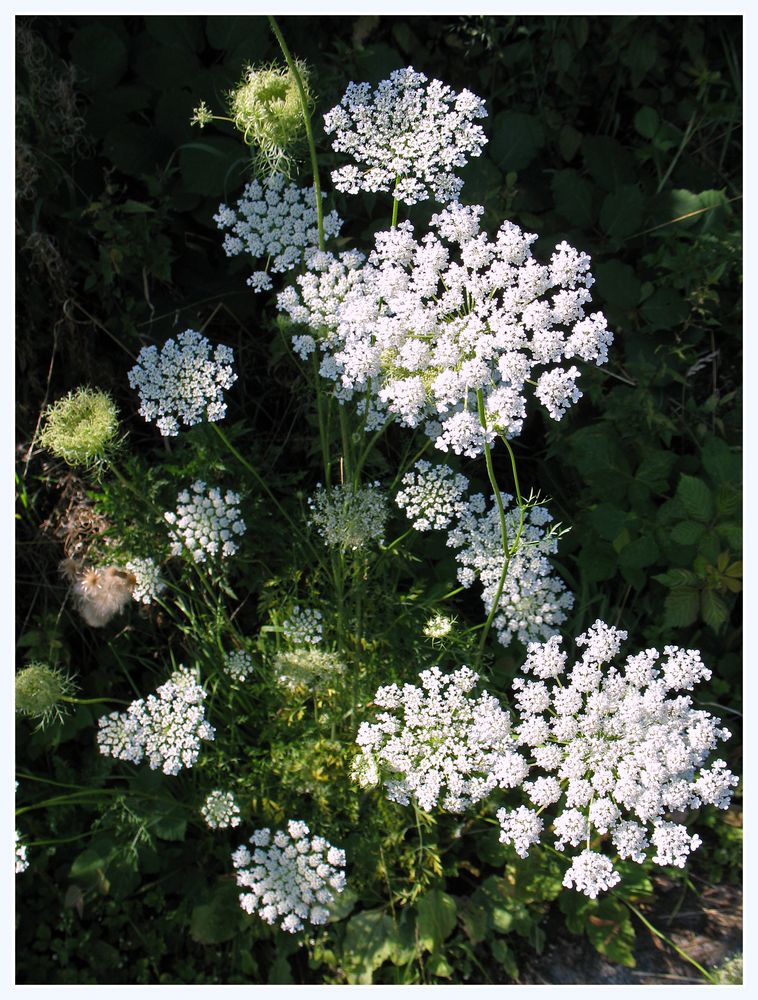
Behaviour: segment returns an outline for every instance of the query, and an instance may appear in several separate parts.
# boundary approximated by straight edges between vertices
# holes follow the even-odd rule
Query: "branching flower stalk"
[[[268,15],[269,23],[280,47],[288,67],[295,81],[301,101],[303,115],[312,168],[315,196],[319,237],[319,248],[325,251],[325,240],[320,180],[316,150],[307,98],[300,73],[276,21],[272,15]]]

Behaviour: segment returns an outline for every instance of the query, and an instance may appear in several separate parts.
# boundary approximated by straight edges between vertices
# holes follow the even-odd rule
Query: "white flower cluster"
[[[319,485],[315,493],[307,500],[311,515],[308,523],[316,528],[328,547],[355,550],[365,548],[374,542],[383,543],[385,525],[389,513],[387,503],[378,482],[368,485],[354,488],[349,484],[341,484],[328,489]]]
[[[180,555],[185,551],[191,554],[196,563],[206,562],[207,556],[231,556],[239,549],[232,537],[243,535],[247,527],[241,517],[239,507],[240,495],[228,489],[223,497],[220,490],[216,487],[206,490],[205,482],[198,480],[191,485],[191,492],[183,489],[177,497],[177,512],[164,512],[165,521],[171,526],[169,530],[172,539],[171,550],[172,555]]]
[[[235,210],[222,203],[213,219],[221,230],[231,230],[224,237],[224,250],[229,257],[245,253],[253,258],[267,261],[265,269],[254,273],[246,282],[256,291],[268,290],[273,286],[268,272],[278,273],[289,270],[308,260],[318,248],[319,242],[314,188],[301,188],[294,184],[288,184],[284,174],[274,173],[260,181],[254,180],[246,186]],[[343,223],[335,210],[323,216],[325,237],[337,237]]]
[[[532,806],[498,811],[502,842],[512,844],[523,857],[531,844],[539,842],[544,823],[537,812],[552,806],[554,846],[558,850],[585,845],[567,872],[563,883],[593,898],[620,880],[608,857],[589,848],[590,840],[597,835],[608,835],[620,859],[684,867],[687,856],[701,844],[698,835],[690,835],[684,825],[665,819],[666,814],[682,812],[707,804],[727,809],[737,779],[720,759],[702,767],[712,749],[731,735],[708,712],[693,708],[691,697],[678,692],[691,691],[696,683],[711,676],[697,651],[666,645],[663,656],[653,648],[627,658],[621,669],[610,665],[627,634],[599,620],[575,641],[585,652],[569,671],[559,636],[531,646],[522,672],[536,676],[537,680],[515,680],[515,731],[519,744],[531,754],[530,780],[522,784]]]
[[[378,426],[391,416],[407,427],[422,426],[440,450],[476,457],[496,435],[518,436],[526,414],[527,384],[535,384],[535,395],[556,421],[581,394],[576,385],[579,369],[565,364],[575,358],[603,365],[613,338],[601,313],[584,314],[593,282],[589,258],[564,242],[557,246],[547,266],[536,262],[529,247],[536,238],[509,222],[502,224],[493,243],[478,229],[483,207],[452,204],[431,219],[432,232],[416,242],[410,222],[376,235],[376,248],[366,260],[358,251],[314,254],[308,272],[278,296],[278,306],[296,323],[309,327],[316,336],[297,336],[293,348],[305,359],[318,346],[322,353],[320,374],[336,383],[336,398],[368,397],[367,429]],[[486,430],[478,417],[477,390],[483,394]]]
[[[351,163],[332,172],[332,181],[337,189],[350,193],[362,191],[391,191],[396,199],[410,205],[431,197],[441,202],[457,199],[464,183],[453,171],[467,163],[469,157],[480,155],[488,137],[474,120],[488,116],[484,102],[466,89],[457,94],[448,86],[409,67],[395,71],[373,91],[368,83],[350,83],[339,105],[325,115],[325,133],[335,135],[332,144],[334,151],[348,153],[360,166]]]
[[[226,405],[223,400],[223,390],[230,388],[238,376],[233,370],[234,358],[233,349],[223,345],[217,345],[211,358],[211,345],[208,339],[196,331],[190,329],[179,334],[176,341],[170,337],[159,352],[155,346],[141,348],[136,364],[128,373],[130,387],[139,391],[141,403],[139,412],[148,422],[157,419],[157,427],[165,437],[178,435],[180,425],[191,426],[201,422],[205,418],[210,421],[218,421],[226,415]]]
[[[524,524],[517,506],[507,510],[505,514],[509,543],[513,544],[520,527],[519,545],[511,558],[493,623],[498,639],[503,646],[508,646],[515,635],[523,643],[551,637],[566,619],[566,613],[573,606],[574,598],[553,569],[548,557],[558,550],[558,538],[547,527],[553,519],[545,507],[531,506],[524,511]],[[447,546],[458,549],[455,556],[459,565],[458,578],[463,586],[470,587],[478,578],[482,585],[482,599],[488,615],[496,597],[504,559],[498,510],[493,496],[488,507],[480,493],[469,498],[468,507],[448,535]],[[503,492],[502,499],[506,508],[514,498]]]
[[[166,775],[175,775],[184,767],[192,767],[197,760],[202,740],[210,741],[215,738],[215,730],[205,719],[205,691],[188,668],[181,668],[172,674],[169,680],[158,688],[155,695],[133,701],[125,712],[114,712],[98,720],[97,742],[101,754],[138,764],[146,757],[151,769],[161,768]]]
[[[282,627],[285,638],[297,647],[316,645],[322,641],[323,636],[322,613],[314,609],[301,608],[296,605],[293,609],[291,614],[283,623]]]
[[[413,799],[421,808],[428,810],[436,806],[451,812],[460,812],[489,795],[495,787],[508,788],[520,786],[528,772],[527,762],[517,749],[508,714],[501,707],[497,699],[485,692],[475,699],[470,693],[479,675],[465,666],[446,676],[436,667],[420,672],[421,687],[407,684],[400,688],[394,684],[379,689],[374,698],[375,705],[391,711],[379,712],[375,723],[362,722],[355,740],[361,749],[353,764],[353,777],[363,786],[375,785],[381,781],[390,800],[406,805]]]
[[[126,569],[133,575],[135,582],[131,592],[134,600],[149,606],[165,588],[165,584],[160,575],[159,567],[151,557],[140,557],[126,562]]]
[[[458,578],[463,586],[470,587],[478,578],[482,585],[482,599],[488,615],[496,597],[504,560],[498,509],[493,496],[489,508],[481,493],[465,498],[469,483],[465,476],[455,473],[444,464],[434,466],[421,459],[402,479],[403,489],[396,495],[396,501],[418,530],[449,527],[447,546],[460,550],[455,554],[459,565]],[[523,526],[518,508],[509,509],[505,515],[510,545],[519,533],[519,545],[511,559],[493,623],[500,642],[507,647],[515,635],[522,643],[549,638],[564,621],[574,599],[554,572],[548,557],[557,551],[558,539],[547,527],[553,518],[543,506],[531,505],[525,509]],[[502,493],[503,504],[508,505],[514,498]]]
[[[283,930],[294,933],[302,929],[305,921],[317,926],[326,923],[329,915],[326,907],[346,886],[344,870],[346,862],[344,851],[333,846],[321,836],[308,837],[309,828],[305,822],[290,820],[287,833],[279,829],[272,837],[269,828],[257,829],[250,838],[253,851],[243,844],[232,855],[238,885],[250,890],[239,895],[241,908],[250,914],[257,913],[267,924],[279,923]]]
[[[215,789],[209,793],[201,810],[202,815],[207,825],[212,829],[219,829],[239,826],[240,820],[240,812],[239,807],[232,792]]]
[[[413,469],[404,475],[401,481],[403,488],[397,493],[395,500],[417,530],[444,529],[464,514],[467,506],[463,498],[469,486],[469,480],[461,474],[457,474],[448,466],[444,464],[434,465],[423,459],[417,462]]]
[[[27,854],[27,846],[20,842],[20,834],[18,830],[15,831],[15,874],[17,875],[25,871],[29,866],[29,862]]]
[[[335,675],[344,673],[345,666],[336,653],[313,649],[297,649],[297,650],[280,653],[275,656],[273,663],[274,676],[278,684],[292,692],[298,691],[298,689],[313,690],[321,688],[334,682]]]
[[[240,649],[224,654],[223,664],[223,668],[227,674],[237,681],[243,681],[254,672],[254,664],[252,656],[247,651]]]

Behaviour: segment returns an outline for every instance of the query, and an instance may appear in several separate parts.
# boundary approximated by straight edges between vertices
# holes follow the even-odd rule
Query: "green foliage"
[[[212,216],[251,176],[251,158],[230,122],[192,131],[189,118],[203,96],[217,111],[246,68],[279,57],[265,17],[89,15],[17,19],[17,207],[19,656],[77,669],[83,696],[119,701],[77,708],[42,732],[18,720],[19,820],[34,871],[19,875],[17,982],[26,984],[517,983],[524,959],[541,951],[556,921],[585,936],[608,960],[634,966],[635,926],[625,898],[644,910],[653,895],[647,866],[622,865],[624,894],[589,900],[562,887],[565,862],[539,847],[524,861],[503,845],[487,808],[464,818],[413,813],[349,782],[355,734],[378,685],[410,680],[426,664],[473,662],[479,606],[457,587],[451,554],[438,539],[412,539],[388,552],[334,559],[308,526],[305,499],[319,480],[339,481],[343,446],[334,401],[323,400],[328,456],[322,464],[312,373],[295,359],[270,299],[246,290],[247,261],[225,258]],[[635,649],[669,643],[700,648],[714,675],[701,698],[722,705],[739,754],[741,546],[740,24],[736,17],[530,16],[368,17],[282,19],[291,50],[311,67],[323,183],[337,160],[324,140],[319,117],[338,102],[349,79],[376,83],[405,64],[487,98],[489,145],[465,169],[464,203],[481,203],[493,231],[506,217],[536,234],[543,257],[564,238],[592,255],[596,300],[616,335],[607,366],[581,374],[582,401],[557,424],[533,412],[515,446],[524,489],[541,488],[557,518],[571,526],[555,563],[577,597],[566,632],[575,635],[600,616],[627,629]],[[281,825],[295,815],[348,852],[350,888],[331,904],[328,924],[293,937],[245,915],[238,906],[229,855],[256,827]],[[139,418],[125,375],[140,348],[190,326],[234,348],[240,374],[221,437],[208,425],[163,442]],[[173,777],[101,757],[93,738],[98,716],[153,691],[179,662],[199,668],[220,738],[193,768]],[[96,384],[112,395],[129,438],[112,474],[88,483],[32,446],[42,410],[78,384]],[[175,507],[177,492],[198,477],[239,490],[252,547],[245,561],[209,576],[169,556],[162,515]],[[107,630],[87,629],[72,607],[56,566],[71,554],[99,565],[151,554],[161,565],[169,589],[160,603],[132,607]],[[346,656],[348,684],[287,690],[276,680],[276,654],[288,650],[281,625],[296,603],[323,612],[328,646]],[[741,816],[734,806],[726,815],[704,809],[694,822],[705,844],[692,861],[704,879],[737,880],[741,862]],[[364,475],[390,481],[421,446],[407,431],[391,427],[367,461]],[[373,232],[391,208],[377,196],[329,196],[350,223],[345,246]],[[211,787],[232,788],[243,815],[237,830],[209,831],[198,812]],[[524,654],[515,646],[483,661],[488,688],[502,695]],[[251,683],[236,683],[222,669],[222,653],[248,650],[255,664]],[[438,608],[458,619],[455,629],[439,643],[423,639],[423,627]],[[495,453],[498,477],[509,483],[507,457]],[[397,538],[407,526],[395,515],[387,538]]]

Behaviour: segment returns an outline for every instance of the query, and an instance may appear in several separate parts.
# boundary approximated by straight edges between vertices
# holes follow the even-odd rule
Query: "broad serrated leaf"
[[[690,310],[689,306],[679,292],[672,288],[664,287],[656,290],[650,298],[645,301],[640,310],[641,315],[652,330],[665,330],[681,325],[688,317]]]
[[[593,222],[594,216],[592,205],[592,186],[575,170],[567,169],[554,172],[551,184],[556,210],[569,222],[580,227],[588,227]]]
[[[664,606],[664,625],[674,627],[686,627],[694,623],[698,616],[700,605],[700,591],[692,587],[676,587],[670,591],[666,598]]]
[[[447,937],[452,933],[457,921],[457,910],[456,903],[452,896],[438,889],[433,889],[417,899],[416,906],[418,915],[417,924],[418,941],[421,947],[431,952],[439,950]]]
[[[714,436],[709,436],[701,451],[701,460],[706,471],[713,481],[719,484],[726,483],[739,484],[741,479],[742,463],[740,454],[730,448],[725,441]]]
[[[653,537],[646,535],[632,541],[622,549],[619,555],[619,564],[622,569],[641,569],[655,562],[659,554],[658,545]]]
[[[677,497],[681,502],[688,515],[695,520],[702,522],[707,522],[713,514],[713,499],[711,491],[703,481],[690,475],[682,474],[677,487]]]
[[[610,960],[628,967],[634,967],[636,963],[634,956],[635,932],[628,910],[616,900],[606,898],[599,901],[596,912],[588,916],[586,927],[587,936],[597,951]]]
[[[669,452],[661,450],[655,450],[646,453],[635,472],[635,481],[644,483],[652,492],[661,493],[667,490],[669,477],[676,462],[676,456]]]
[[[349,984],[371,984],[373,971],[392,956],[394,928],[391,918],[380,909],[358,913],[348,921],[343,946],[343,964]]]
[[[671,540],[677,544],[682,545],[691,545],[696,543],[701,536],[704,530],[703,524],[691,521],[677,523],[671,530],[670,535]]]
[[[488,154],[495,164],[504,172],[521,170],[528,166],[545,143],[544,129],[539,118],[522,112],[502,111],[493,118],[490,142],[488,146]]]
[[[598,291],[607,302],[624,312],[636,307],[640,299],[641,289],[641,284],[633,268],[618,260],[610,260],[597,265],[593,270],[596,276]]]
[[[632,185],[624,185],[607,195],[603,202],[600,212],[600,224],[603,230],[610,236],[616,239],[622,239],[638,230],[641,226],[644,198],[637,184]]]
[[[716,632],[718,633],[729,617],[729,610],[722,598],[711,589],[704,589],[701,595],[701,611],[702,617],[705,623]]]
[[[490,943],[490,947],[493,956],[496,961],[505,971],[512,980],[517,980],[519,975],[519,970],[514,953],[502,938],[496,937]]]
[[[241,911],[239,907],[238,890],[234,882],[224,881],[217,886],[206,901],[197,905],[193,908],[190,920],[190,935],[194,941],[206,945],[218,944],[231,939],[239,929]]]

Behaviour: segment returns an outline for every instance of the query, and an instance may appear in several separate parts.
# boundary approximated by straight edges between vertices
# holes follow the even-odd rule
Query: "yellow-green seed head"
[[[39,662],[34,662],[15,674],[15,695],[16,711],[25,716],[40,719],[41,727],[61,716],[63,709],[60,703],[64,697],[69,697],[75,689],[74,681],[60,670]]]
[[[305,137],[305,121],[301,99],[295,78],[287,67],[272,64],[266,67],[248,67],[241,82],[229,95],[230,112],[236,126],[243,134],[245,143],[257,147],[255,162],[257,170],[263,173],[281,172],[289,175],[293,157],[302,145]],[[309,111],[315,103],[309,88],[307,66],[298,61],[296,65],[302,82]]]
[[[104,392],[86,387],[80,387],[54,403],[45,412],[40,444],[71,465],[89,466],[101,462],[116,443],[119,426],[117,409],[108,395]]]

